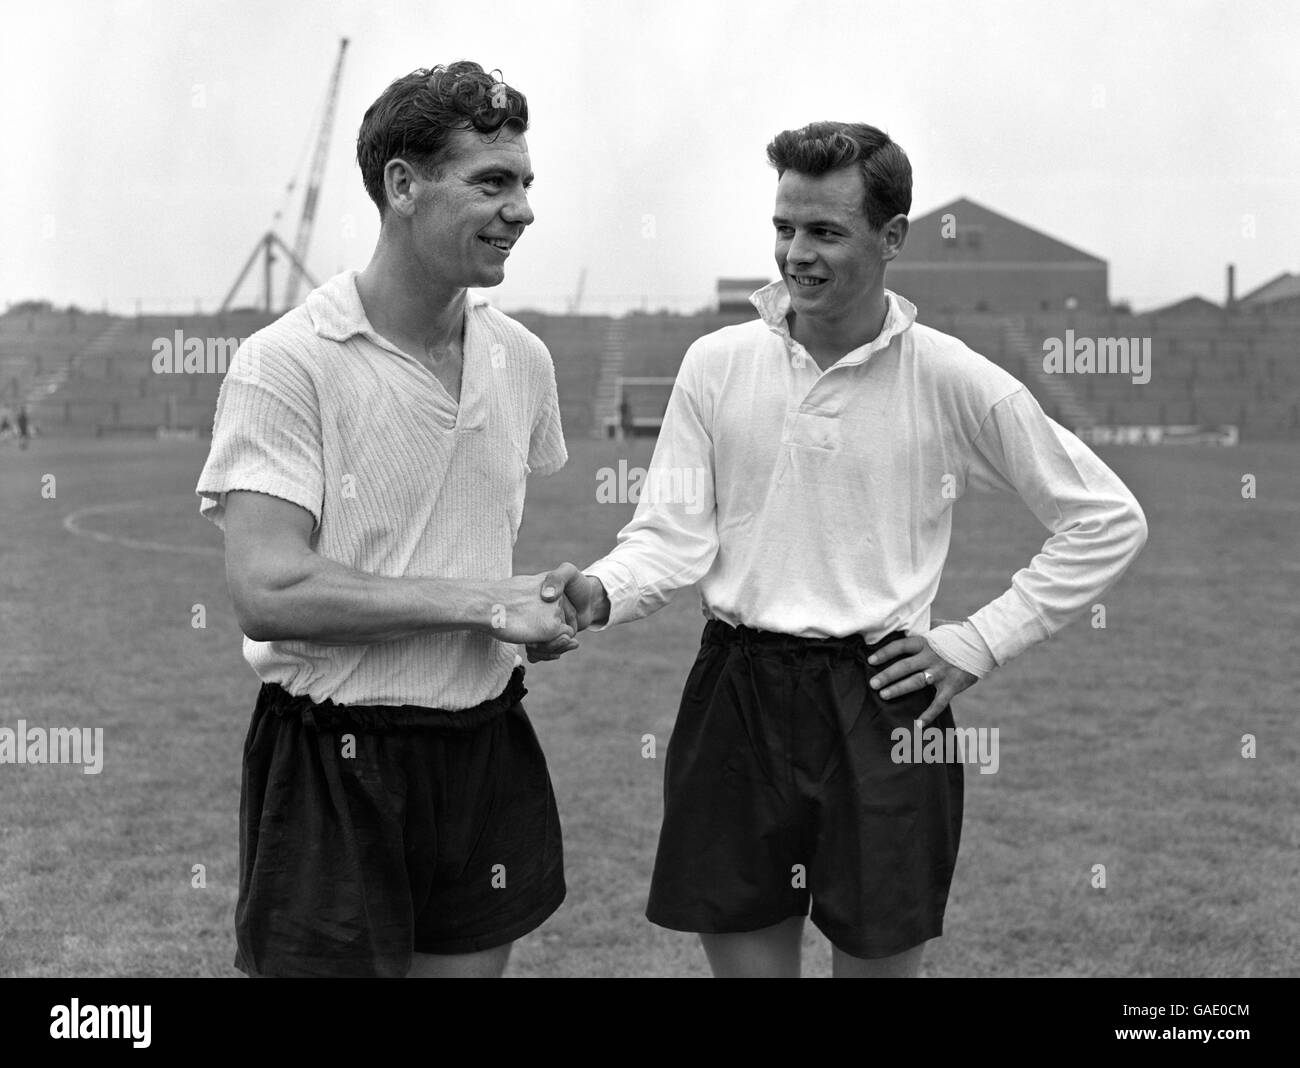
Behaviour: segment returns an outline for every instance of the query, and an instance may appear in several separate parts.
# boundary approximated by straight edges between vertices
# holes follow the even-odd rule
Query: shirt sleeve
[[[968,472],[968,486],[1016,491],[1051,535],[1037,556],[1013,576],[1011,588],[971,616],[969,621],[1000,667],[1032,645],[1053,635],[1084,611],[1118,580],[1146,543],[1147,525],[1141,506],[1120,479],[1081,440],[1045,415],[1032,395],[1023,388],[994,404],[976,439],[976,452]]]
[[[534,472],[543,475],[549,475],[561,469],[567,461],[568,456],[563,434],[554,367],[549,351],[542,344],[543,368],[539,405],[536,410],[529,445],[528,467]]]
[[[675,590],[695,583],[707,573],[718,551],[712,434],[704,416],[700,351],[696,342],[683,360],[666,410],[651,463],[640,484],[637,508],[632,521],[618,534],[618,544],[612,552],[586,569],[585,573],[600,579],[611,604],[608,623],[590,628],[596,630],[646,616],[667,604]]]
[[[312,514],[315,530],[320,526],[324,493],[323,451],[319,407],[313,382],[301,362],[255,336],[240,346],[221,386],[217,407],[210,451],[195,491],[201,497],[200,513],[224,530],[226,494],[233,491],[257,491],[295,503]]]
[[[997,664],[989,647],[972,623],[967,621],[937,626],[924,636],[934,652],[946,661],[982,679],[996,668]]]

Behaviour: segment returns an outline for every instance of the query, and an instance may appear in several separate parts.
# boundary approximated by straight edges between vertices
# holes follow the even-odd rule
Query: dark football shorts
[[[868,665],[867,656],[905,634],[895,632],[873,646],[860,638],[810,639],[758,631],[713,620],[706,623],[701,648],[685,687],[665,762],[665,810],[646,917],[669,929],[707,933],[755,931],[810,912],[814,924],[842,951],[864,959],[891,956],[939,936],[959,846],[964,778],[962,763],[894,763],[892,730],[911,727],[934,698],[934,686],[885,701],[868,684],[888,664]],[[932,724],[941,728],[954,726],[950,708]]]
[[[502,946],[533,930],[557,909],[565,897],[561,829],[545,758],[523,707],[523,668],[516,668],[504,693],[471,709],[451,711],[416,707],[316,704],[272,684],[262,685],[245,745],[240,818],[240,888],[236,910],[237,968],[251,975],[404,977],[414,953],[463,954]]]

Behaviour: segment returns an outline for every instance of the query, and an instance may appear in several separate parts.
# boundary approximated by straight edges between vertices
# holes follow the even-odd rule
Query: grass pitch
[[[1295,524],[1300,506],[1300,447],[1272,444],[1223,449],[1099,449],[1144,504],[1152,534],[1142,557],[1105,600],[1106,628],[1082,620],[959,697],[958,723],[1000,727],[1000,770],[989,776],[967,767],[966,823],[944,936],[927,949],[925,972],[935,975],[1243,976],[1296,974],[1300,931],[1294,907],[1300,864],[1296,787],[1300,751],[1292,664],[1297,626]],[[39,440],[26,452],[0,445],[0,648],[0,725],[103,726],[104,768],[97,776],[62,765],[0,765],[0,976],[233,975],[240,754],[258,683],[244,662],[225,584],[219,532],[198,517],[193,488],[207,451],[205,442]],[[582,650],[556,663],[529,666],[527,707],[548,755],[564,825],[569,898],[555,917],[516,946],[510,975],[707,975],[696,937],[655,928],[642,917],[660,817],[663,757],[702,623],[696,594],[685,591],[649,620],[582,637]],[[597,469],[649,463],[650,446],[573,440],[570,465],[553,478],[532,480],[515,571],[539,571],[568,558],[582,567],[607,551],[634,506],[596,502]],[[970,496],[956,505],[952,554],[934,614],[961,618],[998,594],[1046,536],[1016,498]],[[805,974],[829,974],[829,946],[808,926]],[[645,733],[658,739],[658,760],[641,757]],[[1106,865],[1106,889],[1092,887],[1095,864]],[[1241,756],[1245,734],[1256,737],[1256,757]],[[1255,497],[1242,496],[1244,475],[1255,476]],[[195,865],[203,865],[206,888],[193,888]]]

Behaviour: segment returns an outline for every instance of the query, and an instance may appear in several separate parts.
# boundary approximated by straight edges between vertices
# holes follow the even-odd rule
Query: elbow
[[[267,642],[282,640],[283,636],[275,622],[270,596],[268,592],[247,587],[238,588],[232,582],[231,589],[232,604],[237,622],[242,633],[251,640],[257,642]]]
[[[275,630],[257,621],[246,623],[241,623],[241,632],[251,641],[262,643],[266,643],[283,640],[282,636]]]
[[[1105,522],[1103,540],[1108,546],[1108,554],[1112,566],[1124,571],[1136,560],[1147,543],[1149,532],[1148,522],[1141,506],[1130,494],[1116,501]]]
[[[1149,528],[1145,513],[1135,498],[1131,500],[1130,509],[1133,528],[1132,541],[1133,545],[1132,554],[1135,558],[1148,541]]]
[[[228,584],[236,620],[243,634],[252,641],[265,642],[292,640],[295,636],[288,624],[288,606],[286,600],[293,585],[274,580],[270,575],[260,576],[255,571],[245,569],[228,574]]]

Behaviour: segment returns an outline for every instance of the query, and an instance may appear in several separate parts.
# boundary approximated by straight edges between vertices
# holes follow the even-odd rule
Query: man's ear
[[[897,214],[886,222],[880,231],[880,247],[882,260],[887,262],[892,260],[903,250],[909,230],[909,222],[907,216],[902,214]]]
[[[385,165],[383,176],[384,187],[389,206],[397,216],[408,218],[414,214],[416,205],[417,183],[422,180],[412,166],[401,158],[394,158]]]

